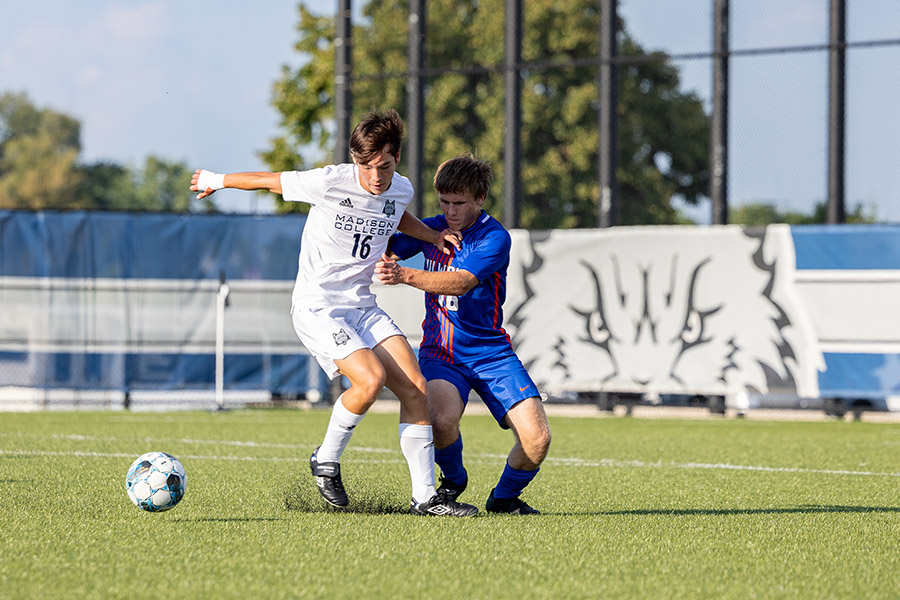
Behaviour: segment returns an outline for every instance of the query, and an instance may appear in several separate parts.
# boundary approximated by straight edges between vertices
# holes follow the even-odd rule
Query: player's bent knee
[[[391,390],[400,398],[417,404],[426,405],[426,386],[424,377],[421,382],[413,381],[409,380],[399,385],[395,383],[391,386]]]
[[[381,393],[385,383],[385,376],[383,371],[380,373],[371,373],[364,377],[352,381],[353,386],[357,388],[360,395],[368,399],[369,404],[373,403]]]
[[[546,457],[548,453],[552,437],[551,433],[549,429],[541,429],[523,441],[523,448],[528,456],[537,464],[540,464]]]
[[[459,420],[455,415],[444,413],[437,411],[432,411],[431,416],[435,438],[446,439],[452,435],[448,442],[453,442],[458,435]]]

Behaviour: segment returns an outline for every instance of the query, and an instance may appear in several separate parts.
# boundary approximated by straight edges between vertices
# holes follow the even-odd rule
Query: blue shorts
[[[444,380],[454,385],[459,392],[465,405],[472,389],[479,395],[501,428],[509,429],[503,420],[508,411],[515,405],[523,400],[533,397],[539,397],[539,391],[518,358],[514,355],[489,362],[480,362],[474,365],[451,364],[436,358],[421,358],[419,362],[423,374],[428,381],[437,380]]]

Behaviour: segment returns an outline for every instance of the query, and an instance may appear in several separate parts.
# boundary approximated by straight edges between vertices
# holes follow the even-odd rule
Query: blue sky
[[[83,159],[88,162],[104,159],[138,166],[148,154],[220,171],[265,169],[257,155],[277,133],[278,115],[270,103],[271,87],[283,65],[296,65],[302,59],[294,50],[297,0],[268,0],[259,3],[231,0],[94,0],[80,4],[62,0],[34,0],[5,6],[0,24],[0,91],[25,91],[36,104],[72,115],[82,122]],[[773,201],[783,210],[807,211],[826,194],[827,54],[807,53],[731,59],[729,198],[733,205],[754,201]],[[859,203],[885,220],[900,222],[900,203],[894,182],[900,151],[900,78],[896,77],[900,46],[851,50],[848,54],[846,197],[849,205]],[[731,0],[731,49],[826,43],[828,38],[828,0]],[[647,50],[662,50],[675,54],[708,51],[712,37],[711,0],[620,0],[619,9],[629,31]],[[848,42],[900,38],[900,4],[894,0],[848,0]],[[712,83],[709,60],[679,61],[684,88],[695,92],[708,103]],[[264,197],[227,190],[218,195],[222,209],[254,212],[271,210]],[[316,14],[334,14],[338,0],[312,0],[304,3]],[[700,221],[708,220],[708,205],[692,213]]]

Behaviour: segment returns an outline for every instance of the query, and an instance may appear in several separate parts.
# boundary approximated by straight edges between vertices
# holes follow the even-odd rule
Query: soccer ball
[[[144,510],[152,512],[164,511],[173,508],[182,498],[185,492],[187,479],[185,469],[178,459],[171,455],[164,452],[150,452],[140,456],[133,462],[126,475],[126,490],[129,497],[135,505]]]

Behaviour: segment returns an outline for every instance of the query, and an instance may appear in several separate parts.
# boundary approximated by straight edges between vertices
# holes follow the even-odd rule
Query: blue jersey
[[[403,260],[422,252],[425,258],[425,269],[429,271],[443,271],[464,270],[474,275],[480,282],[462,297],[425,293],[426,314],[423,326],[423,340],[419,349],[419,358],[435,358],[454,364],[462,363],[469,364],[514,356],[510,338],[502,326],[503,318],[502,306],[506,295],[506,281],[511,243],[510,235],[499,222],[483,211],[474,224],[463,232],[462,248],[447,256],[433,245],[402,234],[395,234],[392,239],[392,251]],[[422,220],[426,225],[438,231],[448,227],[443,214]]]

